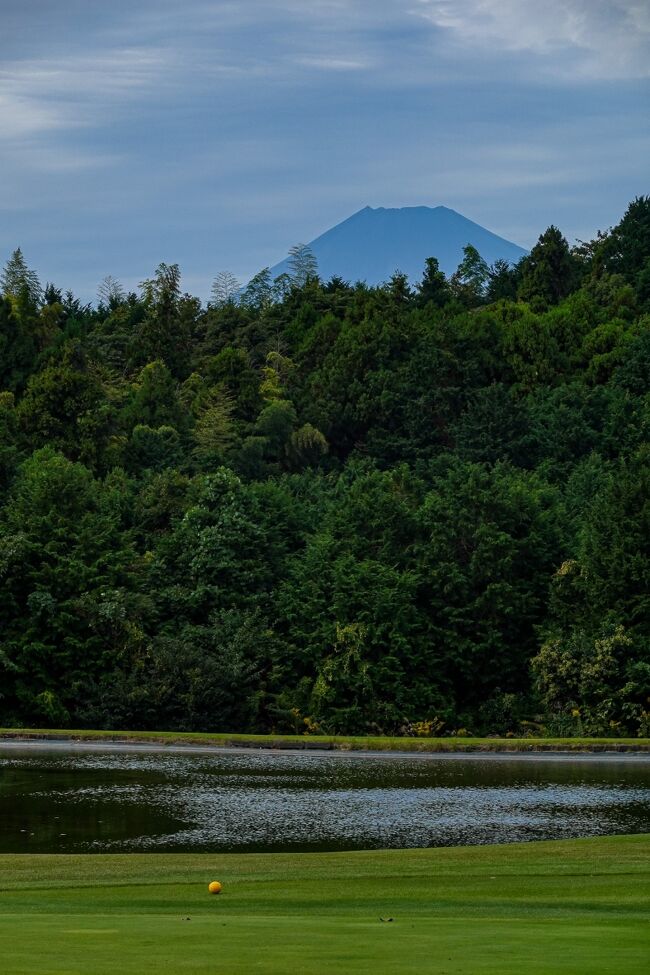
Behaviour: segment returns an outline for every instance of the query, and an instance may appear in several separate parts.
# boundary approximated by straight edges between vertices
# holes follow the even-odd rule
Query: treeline
[[[178,266],[161,264],[135,295],[108,277],[93,307],[40,281],[17,250],[0,276],[0,722],[4,725],[252,731],[436,734],[650,734],[649,561],[650,198],[637,198],[613,230],[574,248],[551,226],[519,265],[487,265],[471,246],[449,280],[431,257],[416,288],[398,273],[381,288],[320,278],[309,250],[294,248],[291,273],[273,281],[265,269],[243,289],[227,274],[218,275],[208,306],[182,291]]]

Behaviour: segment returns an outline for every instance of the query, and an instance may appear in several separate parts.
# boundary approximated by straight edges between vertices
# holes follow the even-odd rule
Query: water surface
[[[484,844],[650,831],[650,760],[649,756],[469,755],[401,755],[381,753],[306,753],[164,748],[38,742],[28,744],[0,743],[0,852],[67,852],[328,850]]]

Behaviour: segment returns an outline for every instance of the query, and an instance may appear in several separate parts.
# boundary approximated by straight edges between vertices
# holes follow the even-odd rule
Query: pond
[[[4,743],[0,743],[0,852],[303,851],[484,844],[650,831],[650,756],[564,755],[426,755],[214,750],[52,743]]]

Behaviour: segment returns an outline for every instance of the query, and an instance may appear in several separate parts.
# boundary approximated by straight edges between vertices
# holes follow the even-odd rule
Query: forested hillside
[[[290,274],[274,281],[262,270],[242,292],[222,273],[207,306],[183,292],[178,267],[161,264],[136,296],[106,278],[96,307],[40,282],[16,250],[0,278],[0,720],[3,725],[306,732],[650,734],[649,559],[650,197],[635,200],[614,230],[572,250],[553,226],[515,268],[501,262],[489,268],[472,247],[450,280],[430,258],[416,289],[399,273],[381,288],[320,278],[307,250],[295,249]]]

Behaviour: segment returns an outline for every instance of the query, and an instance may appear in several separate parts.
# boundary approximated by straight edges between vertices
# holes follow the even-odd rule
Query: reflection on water
[[[215,850],[323,850],[477,844],[650,831],[649,757],[477,757],[225,752],[195,753],[188,750],[112,749],[93,750],[43,745],[31,750],[0,744],[0,852],[202,851]]]

